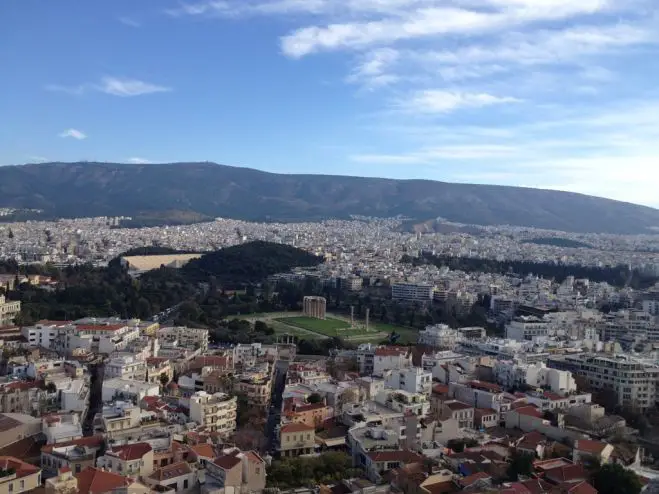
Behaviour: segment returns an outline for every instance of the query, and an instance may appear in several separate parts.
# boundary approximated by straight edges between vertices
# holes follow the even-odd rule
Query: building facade
[[[0,326],[12,325],[16,317],[20,314],[21,308],[21,301],[7,301],[4,295],[0,295]]]
[[[204,391],[198,391],[190,397],[190,419],[198,423],[213,432],[218,432],[223,435],[231,435],[236,429],[237,397],[230,397],[226,394],[222,393],[209,394]]]

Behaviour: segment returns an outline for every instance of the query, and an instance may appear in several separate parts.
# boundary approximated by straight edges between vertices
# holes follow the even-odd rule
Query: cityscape
[[[1,455],[11,471],[21,472],[22,492],[43,487],[48,492],[82,491],[89,482],[137,492],[224,492],[230,488],[247,492],[360,491],[393,492],[601,492],[602,477],[610,475],[620,492],[655,492],[659,461],[659,257],[655,235],[579,234],[523,227],[496,227],[443,223],[446,233],[413,231],[404,218],[359,218],[299,223],[259,223],[221,218],[203,223],[142,228],[121,228],[119,218],[102,217],[0,223],[0,335],[3,348],[0,405],[5,429]],[[104,276],[108,273],[141,285],[148,303],[132,314],[119,311],[112,295],[70,307],[69,295],[83,276]],[[191,290],[158,306],[148,295],[154,284],[194,276]],[[73,317],[45,318],[65,307]],[[203,269],[209,284],[194,269]]]
[[[659,0],[0,0],[0,494],[659,494]]]

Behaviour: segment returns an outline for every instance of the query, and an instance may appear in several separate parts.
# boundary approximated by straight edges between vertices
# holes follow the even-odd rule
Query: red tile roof
[[[159,482],[167,481],[174,478],[189,474],[192,472],[190,465],[187,462],[184,461],[177,463],[166,466],[156,471],[148,477]]]
[[[406,356],[409,352],[409,348],[405,347],[393,346],[385,346],[376,348],[375,352],[375,356]]]
[[[435,384],[432,388],[432,392],[436,394],[448,394],[449,390],[449,386],[442,384]]]
[[[306,412],[315,410],[319,410],[324,408],[327,406],[323,403],[321,402],[319,403],[315,403],[299,405],[295,407],[294,412]]]
[[[280,432],[283,433],[293,433],[298,432],[315,431],[314,427],[299,423],[293,423],[282,426]]]
[[[245,453],[245,454],[249,462],[250,461],[256,463],[265,463],[265,462],[261,456],[254,451],[249,451]]]
[[[549,391],[545,391],[543,394],[544,397],[552,401],[557,401],[566,399],[566,398],[556,393],[554,393]]]
[[[595,455],[600,455],[605,448],[609,444],[594,440],[578,439],[580,440],[575,441],[574,449],[580,451]]]
[[[491,392],[495,393],[499,393],[503,392],[503,388],[497,384],[484,381],[474,380],[465,383],[472,388]]]
[[[143,458],[148,453],[152,451],[151,445],[147,443],[134,443],[115,447],[107,454],[115,456],[124,461],[134,461]]]
[[[545,472],[545,478],[556,484],[559,484],[565,482],[572,482],[580,480],[585,480],[589,477],[581,465],[576,465],[572,464],[570,465],[560,466],[556,468],[550,469]]]
[[[15,471],[17,478],[22,478],[39,472],[41,469],[33,465],[27,463],[17,458],[8,456],[0,456],[0,469],[5,471],[11,468]]]
[[[432,494],[449,494],[454,493],[460,491],[456,484],[451,481],[447,481],[445,482],[440,482],[433,484],[428,485],[424,485],[423,488],[427,490]]]
[[[241,459],[231,455],[227,455],[216,458],[212,463],[225,470],[230,470],[232,469],[241,463]]]
[[[117,331],[127,326],[121,324],[117,324],[113,325],[80,325],[76,326],[77,329],[87,331]]]
[[[57,443],[46,445],[42,447],[41,451],[45,453],[51,453],[55,447],[56,448],[71,446],[86,446],[92,448],[100,448],[104,441],[104,435],[96,435],[94,436],[85,437],[69,441]]]
[[[456,401],[457,402],[453,402],[445,403],[444,405],[451,410],[454,411],[464,410],[473,408],[473,407],[467,404],[462,402]]]
[[[123,476],[114,473],[101,470],[94,467],[89,467],[74,476],[78,481],[78,494],[104,494],[113,490],[128,486],[133,483],[131,480]]]
[[[214,458],[216,454],[211,444],[206,443],[202,443],[190,446],[190,451],[194,453],[197,457]]]
[[[370,452],[367,454],[370,459],[375,462],[395,462],[408,463],[419,462],[423,460],[423,456],[420,455],[411,451],[403,450],[396,451],[382,451]]]
[[[531,406],[523,406],[525,407],[516,408],[514,411],[521,415],[522,415],[530,416],[538,418],[542,418],[544,417],[542,412],[535,407]]]
[[[71,321],[66,321],[46,320],[41,320],[36,323],[37,325],[52,326],[62,326],[69,325],[73,322]]]
[[[568,482],[558,485],[557,487],[550,491],[553,494],[598,494],[598,491],[591,485],[588,482],[585,481],[576,483],[572,482]]]
[[[551,484],[548,483],[541,479],[533,479],[525,481],[520,483],[532,494],[543,494],[551,489]]]
[[[8,383],[1,388],[2,391],[9,391],[16,390],[25,391],[30,389],[37,388],[43,384],[43,381],[20,381],[16,382],[12,382]]]

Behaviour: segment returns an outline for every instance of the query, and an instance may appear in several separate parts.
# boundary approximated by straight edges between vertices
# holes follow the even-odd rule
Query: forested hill
[[[331,218],[347,218],[353,215],[384,217],[402,216],[422,222],[440,217],[447,221],[475,225],[513,225],[575,232],[630,233],[651,233],[659,228],[659,210],[580,194],[530,188],[450,183],[427,180],[407,180],[321,175],[295,175],[268,173],[259,170],[206,163],[145,164],[82,163],[50,163],[0,167],[0,207],[43,211],[36,216],[42,218],[89,216],[131,216],[135,225],[171,222],[189,222],[199,218],[224,217],[254,221],[312,221]]]
[[[274,274],[287,272],[296,267],[312,267],[323,263],[323,258],[289,245],[260,241],[254,241],[247,243],[225,248],[217,251],[205,254],[198,259],[192,260],[182,268],[184,273],[197,279],[201,279],[213,276],[220,284],[250,283],[259,282]]]
[[[259,241],[238,245],[207,254],[180,269],[162,267],[145,273],[135,281],[116,258],[105,268],[96,268],[90,265],[73,266],[60,270],[50,266],[43,267],[46,273],[53,276],[61,282],[59,290],[47,291],[27,283],[20,285],[18,289],[7,294],[10,300],[21,300],[22,306],[21,323],[32,323],[41,319],[65,320],[91,316],[103,316],[114,315],[124,318],[135,317],[146,319],[159,312],[187,300],[194,300],[200,293],[200,283],[214,284],[219,288],[234,289],[265,281],[270,275],[289,271],[294,268],[315,266],[323,262],[322,258],[291,246]],[[11,263],[0,264],[0,272],[16,273],[20,267]],[[141,254],[145,252],[162,253],[160,248],[134,251]]]

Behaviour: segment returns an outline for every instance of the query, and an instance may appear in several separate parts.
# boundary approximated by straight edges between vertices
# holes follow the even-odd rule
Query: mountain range
[[[335,218],[347,218],[353,215],[387,217],[402,216],[421,223],[440,217],[449,222],[482,225],[514,225],[577,232],[594,232],[626,234],[659,232],[659,209],[574,193],[520,187],[450,183],[427,180],[406,180],[306,174],[275,174],[252,169],[208,163],[132,164],[85,162],[71,163],[57,162],[0,167],[0,208],[39,209],[43,218],[105,216],[125,216],[163,219],[170,217],[203,219],[215,216],[257,221],[308,221]]]

